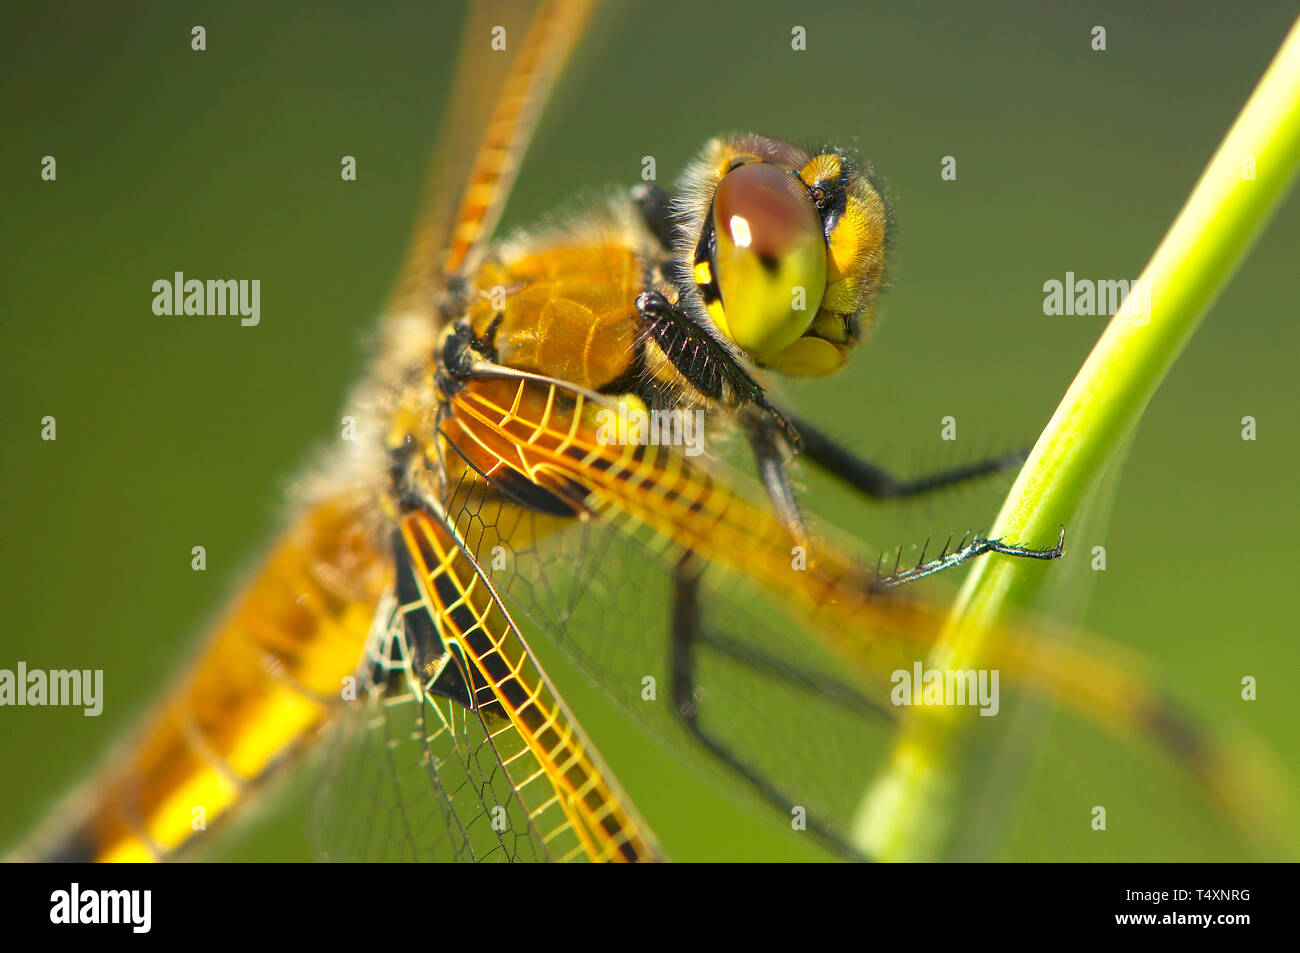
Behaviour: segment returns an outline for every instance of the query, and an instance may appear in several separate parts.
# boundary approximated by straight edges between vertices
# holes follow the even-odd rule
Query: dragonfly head
[[[814,154],[779,139],[750,135],[711,141],[687,171],[681,191],[686,244],[678,253],[715,328],[760,364],[785,373],[820,377],[840,368],[861,336],[883,278],[890,219],[888,209],[870,174],[837,149]]]

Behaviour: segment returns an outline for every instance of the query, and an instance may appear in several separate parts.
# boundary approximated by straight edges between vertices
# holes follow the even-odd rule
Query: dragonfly
[[[24,856],[112,861],[173,859],[195,849],[315,745],[330,749],[315,822],[328,859],[654,861],[665,857],[659,842],[543,666],[530,640],[547,636],[651,733],[689,751],[723,784],[787,817],[838,857],[865,859],[848,832],[873,765],[853,755],[895,735],[901,715],[888,702],[892,674],[924,658],[944,622],[942,609],[908,594],[916,581],[976,558],[1056,559],[1064,540],[1034,546],[976,536],[950,542],[908,564],[877,565],[804,514],[796,468],[817,466],[869,498],[904,499],[1008,469],[1019,457],[1003,457],[905,482],[838,444],[775,397],[780,375],[823,376],[840,370],[869,330],[888,263],[893,218],[874,171],[846,149],[807,150],[768,135],[723,136],[707,144],[673,191],[646,183],[531,231],[499,240],[494,232],[542,108],[592,15],[590,2],[549,0],[497,50],[489,17],[471,15],[421,219],[382,327],[383,347],[351,401],[366,437],[340,449],[299,501],[299,512],[142,733],[38,832]],[[991,662],[1028,688],[1121,732],[1145,733],[1223,801],[1236,802],[1230,753],[1168,702],[1137,667],[1097,646],[1051,642],[1010,627]]]

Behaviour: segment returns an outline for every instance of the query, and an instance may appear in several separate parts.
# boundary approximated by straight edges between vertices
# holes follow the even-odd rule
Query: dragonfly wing
[[[377,615],[359,679],[360,693],[326,745],[328,757],[325,776],[314,801],[312,825],[318,851],[325,859],[349,861],[438,861],[537,860],[549,857],[539,834],[523,814],[501,762],[509,739],[493,740],[492,729],[482,715],[447,699],[426,697],[412,671],[403,615],[392,592],[388,594]]]
[[[364,695],[336,743],[344,749],[318,817],[325,835],[321,850],[327,857],[483,860],[657,860],[659,849],[547,677],[496,592],[454,531],[434,513],[407,514],[396,537],[398,584],[377,619],[367,655]]]
[[[542,629],[621,706],[677,756],[685,754],[714,781],[799,811],[794,819],[841,847],[859,801],[895,734],[895,712],[888,704],[888,673],[911,659],[898,644],[881,644],[874,675],[850,670],[809,631],[815,615],[788,612],[757,581],[762,563],[792,587],[801,584],[791,541],[771,516],[665,448],[645,448],[636,465],[615,462],[627,448],[607,446],[589,459],[588,448],[600,446],[586,427],[559,423],[574,420],[549,394],[535,407],[517,384],[476,382],[453,398],[456,416],[445,424],[452,469],[459,459],[466,463],[447,495],[446,508],[525,627]],[[684,640],[678,567],[688,552],[714,556],[715,546],[729,546],[748,561],[704,559],[693,638]],[[505,441],[510,416],[543,420],[548,402],[564,449],[552,454],[520,433]],[[541,498],[520,507],[520,476],[553,494],[553,512],[568,500],[575,516],[546,512]],[[602,488],[597,473],[611,474],[617,466],[638,473],[617,489]],[[571,450],[587,469],[562,463]]]
[[[390,315],[419,314],[435,317],[434,303],[448,276],[458,271],[491,234],[507,198],[544,103],[587,22],[594,0],[546,0],[541,5],[515,0],[504,3],[471,5],[446,112],[441,123],[423,199],[402,269],[390,303]]]
[[[699,581],[699,638],[683,646],[675,598],[676,568],[687,550],[670,538],[612,511],[565,520],[521,508],[471,469],[464,472],[448,500],[448,511],[470,540],[493,566],[492,578],[525,631],[542,631],[618,705],[677,758],[683,758],[712,783],[752,797],[758,794],[717,751],[726,750],[743,769],[752,769],[779,791],[783,810],[798,805],[813,830],[826,832],[830,843],[841,841],[863,792],[888,751],[896,727],[885,684],[855,678],[796,621],[744,576],[720,564],[709,564]]]
[[[681,617],[664,615],[681,580],[670,571],[687,554],[708,564],[698,594],[701,656],[694,673],[714,671],[714,691],[700,676],[699,721],[712,717],[734,733],[728,744],[767,766],[787,802],[798,805],[809,791],[829,805],[826,827],[840,826],[849,802],[843,777],[873,755],[868,701],[887,709],[897,675],[925,664],[946,617],[941,607],[877,589],[874,573],[840,545],[814,542],[806,552],[755,494],[743,492],[728,473],[715,474],[685,456],[680,447],[617,445],[601,434],[600,407],[581,392],[543,381],[474,379],[452,394],[443,438],[469,466],[460,485],[486,480],[521,500],[520,483],[572,507],[577,523],[566,538],[535,533],[536,542],[516,525],[526,518],[515,503],[484,507],[492,498],[472,490],[451,511],[480,526],[483,540],[522,540],[513,550],[519,578],[502,585],[525,614],[547,630],[634,714],[647,714],[627,692],[636,675],[664,670],[665,648],[657,661],[635,642],[678,637]],[[1270,773],[1239,752],[1240,742],[1196,722],[1159,689],[1151,669],[1121,650],[1077,633],[1054,639],[1021,621],[1004,625],[982,664],[1000,671],[1003,691],[1026,690],[1083,715],[1122,738],[1145,740],[1162,748],[1230,814],[1256,831],[1275,826],[1276,811],[1237,777],[1263,777]],[[851,720],[839,727],[829,714],[814,715],[811,727],[792,727],[805,713],[789,693],[808,683],[821,702],[842,697]],[[762,673],[785,681],[785,697],[757,687],[753,676]],[[970,702],[953,711],[983,730],[993,728]],[[651,614],[649,622],[628,622],[626,605]],[[598,524],[600,538],[590,558],[585,553]],[[693,702],[675,685],[675,704]]]

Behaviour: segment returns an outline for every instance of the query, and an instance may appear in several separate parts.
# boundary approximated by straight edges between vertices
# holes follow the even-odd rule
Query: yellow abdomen
[[[181,681],[147,723],[144,733],[116,752],[105,772],[76,794],[54,820],[57,827],[35,841],[35,854],[52,860],[141,861],[165,859],[245,800],[251,787],[296,750],[328,719],[340,702],[343,679],[355,673],[378,601],[391,573],[389,562],[373,550],[356,510],[327,503],[305,513],[282,538]]]

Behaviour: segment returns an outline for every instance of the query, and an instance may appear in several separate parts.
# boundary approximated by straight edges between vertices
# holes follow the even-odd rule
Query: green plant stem
[[[990,535],[1029,545],[1049,545],[1079,512],[1085,498],[1132,431],[1164,376],[1287,192],[1300,160],[1300,24],[1298,20],[1127,299],[1109,324],[1069,388],[1013,486]],[[921,860],[938,856],[948,835],[951,798],[957,782],[953,756],[959,733],[954,711],[943,707],[915,708],[885,770],[865,802],[854,835],[861,847],[883,860]],[[997,633],[994,623],[1009,604],[1027,604],[1042,581],[1042,567],[1028,560],[994,558],[982,560],[967,579],[927,666],[940,669],[974,667]]]

